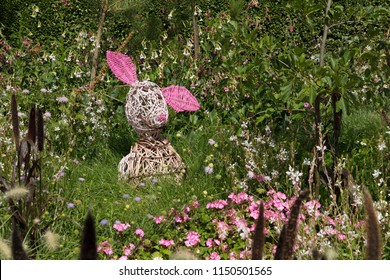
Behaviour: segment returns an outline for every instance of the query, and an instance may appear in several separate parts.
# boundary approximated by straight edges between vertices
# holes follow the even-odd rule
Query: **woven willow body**
[[[162,138],[161,133],[168,120],[168,108],[160,87],[154,83],[149,81],[136,81],[131,87],[126,98],[125,111],[128,122],[140,136],[140,140],[131,147],[130,153],[121,160],[119,164],[119,170],[120,178],[129,181],[139,181],[144,178],[149,177],[174,175],[177,178],[185,167],[179,155],[171,145],[168,140]]]
[[[177,179],[181,179],[181,177],[184,173],[185,166],[180,156],[171,145],[168,140],[141,139],[132,146],[129,154],[122,159],[119,164],[119,169],[120,179],[128,181],[139,182],[143,179],[151,177],[171,176]]]

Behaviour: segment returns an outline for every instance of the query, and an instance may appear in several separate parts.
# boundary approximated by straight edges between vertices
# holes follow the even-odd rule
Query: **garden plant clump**
[[[139,1],[37,0],[31,2],[3,0],[0,5],[0,252],[2,259],[18,258],[51,259],[263,259],[390,259],[390,177],[389,28],[389,4],[382,0],[354,3],[345,1],[313,3],[301,0],[287,1],[150,1],[150,6]],[[130,87],[119,82],[107,68],[106,51],[115,51],[132,57],[140,81],[148,80],[160,85],[179,85],[188,89],[200,103],[200,109],[195,112],[179,114],[169,108],[169,118],[160,136],[169,139],[187,169],[180,182],[153,175],[134,182],[118,181],[118,163],[141,138],[127,123],[124,104]],[[86,236],[95,236],[96,246],[85,242]],[[286,251],[281,250],[283,242],[287,242]],[[10,245],[19,240],[19,247]]]

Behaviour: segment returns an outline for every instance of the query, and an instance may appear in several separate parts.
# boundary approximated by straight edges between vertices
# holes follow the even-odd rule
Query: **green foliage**
[[[111,224],[117,219],[141,226],[150,234],[153,246],[139,257],[168,256],[173,252],[158,245],[159,234],[167,233],[166,239],[176,233],[172,228],[157,227],[146,218],[147,214],[158,215],[172,208],[181,209],[193,196],[205,204],[215,199],[225,199],[230,192],[244,190],[261,198],[270,189],[294,196],[299,188],[309,187],[313,159],[325,144],[324,163],[337,165],[333,171],[349,170],[353,177],[353,189],[368,188],[381,205],[377,205],[384,214],[389,200],[387,191],[390,171],[388,150],[390,146],[388,130],[379,113],[389,111],[389,45],[388,34],[389,8],[386,1],[338,1],[333,4],[326,19],[324,3],[303,0],[289,1],[119,1],[109,7],[99,47],[98,70],[103,69],[105,50],[116,50],[131,31],[135,34],[121,52],[129,54],[136,66],[139,80],[148,79],[162,86],[181,85],[186,87],[200,100],[201,110],[189,113],[170,112],[170,120],[164,131],[187,165],[187,176],[181,185],[171,182],[147,183],[145,189],[117,182],[117,164],[138,138],[125,119],[123,104],[128,88],[106,71],[93,90],[87,90],[96,46],[98,21],[101,2],[89,0],[65,1],[1,1],[0,14],[3,25],[0,34],[0,172],[11,175],[13,150],[9,110],[12,93],[18,97],[20,112],[25,112],[35,105],[44,112],[49,152],[44,166],[46,179],[50,184],[50,199],[57,199],[42,216],[42,223],[47,224],[54,220],[54,227],[65,236],[62,241],[63,252],[58,255],[42,250],[37,253],[38,258],[56,257],[69,259],[75,257],[82,220],[89,206],[94,206],[98,221],[109,217]],[[344,212],[352,215],[348,204],[350,191],[342,190],[343,204],[334,206],[329,198],[328,184],[320,183],[320,200],[324,207],[334,210],[335,215]],[[203,229],[203,235],[212,238],[213,227],[207,222],[215,216],[204,209],[194,216],[195,223],[182,228],[188,230]],[[356,257],[351,248],[333,236],[328,241],[342,246],[341,258],[352,259]],[[325,19],[330,29],[325,45],[324,65],[320,65],[320,45]],[[195,58],[192,16],[199,26],[200,56]],[[99,228],[100,241],[120,238],[112,228]],[[319,115],[324,143],[318,143],[315,125]],[[234,250],[241,250],[247,244],[230,239],[227,244]],[[120,198],[131,191],[132,197],[141,196],[140,204]],[[21,130],[27,131],[27,115],[20,114]],[[1,230],[6,236],[9,232],[6,215]],[[212,249],[202,248],[199,256],[208,257]],[[361,239],[355,238],[352,248],[360,248]],[[338,132],[335,119],[339,114],[342,125]],[[269,252],[276,236],[272,234],[268,241]],[[351,216],[351,221],[357,221],[358,216]],[[66,177],[57,178],[63,171]],[[227,259],[226,252],[219,252]]]

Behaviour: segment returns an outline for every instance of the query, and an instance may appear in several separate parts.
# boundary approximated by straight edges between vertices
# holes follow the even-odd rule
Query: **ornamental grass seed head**
[[[29,191],[27,188],[19,186],[17,186],[5,192],[5,196],[10,199],[18,200],[23,198],[27,196],[29,192]]]
[[[44,235],[45,244],[49,250],[54,251],[59,248],[59,241],[60,237],[59,235],[55,233],[50,230],[48,230]]]

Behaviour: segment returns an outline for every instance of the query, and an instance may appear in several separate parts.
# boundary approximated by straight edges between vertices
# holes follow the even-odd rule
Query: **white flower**
[[[208,140],[208,144],[212,146],[213,145],[217,142],[214,141],[216,140],[210,139]]]
[[[209,166],[206,166],[205,169],[204,168],[206,174],[210,174],[213,173],[213,167]]]
[[[290,166],[289,167],[289,171],[286,172],[287,176],[288,174],[290,178],[289,179],[294,185],[298,183],[299,183],[300,179],[299,177],[300,177],[304,174],[300,173],[302,172],[296,171]]]
[[[165,31],[162,36],[162,40],[165,41],[168,37],[168,35]]]
[[[187,48],[183,51],[183,55],[188,57],[190,54]]]
[[[386,147],[385,141],[382,141],[378,146],[379,151],[381,151],[385,149]]]
[[[173,16],[174,10],[172,10],[169,14],[168,16],[168,20],[171,20]]]
[[[374,170],[374,173],[372,175],[375,179],[379,177],[382,173],[378,170]]]
[[[255,173],[252,171],[248,171],[247,176],[249,179],[253,179],[255,177]]]

